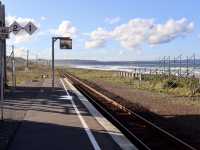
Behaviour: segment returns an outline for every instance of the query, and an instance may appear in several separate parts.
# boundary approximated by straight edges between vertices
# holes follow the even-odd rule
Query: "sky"
[[[153,60],[158,59],[164,56],[170,56],[172,57],[180,55],[187,56],[191,56],[195,53],[197,57],[200,56],[200,20],[199,11],[200,1],[196,0],[185,1],[181,0],[125,0],[121,1],[111,0],[75,0],[71,1],[61,0],[27,0],[3,0],[2,3],[4,3],[6,8],[6,21],[8,26],[15,21],[19,22],[23,27],[27,22],[32,21],[39,29],[31,36],[22,31],[16,36],[11,33],[9,41],[7,39],[8,49],[8,54],[10,49],[10,45],[14,44],[16,48],[16,55],[18,56],[25,57],[26,51],[29,50],[32,58],[38,57],[41,58],[50,59],[51,53],[51,38],[54,36],[70,36],[73,40],[73,50],[59,50],[59,42],[56,43],[55,58],[58,59],[83,59],[108,61],[145,60]]]

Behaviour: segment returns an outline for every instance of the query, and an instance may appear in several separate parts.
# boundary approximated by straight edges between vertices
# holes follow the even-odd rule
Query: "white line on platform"
[[[73,107],[75,110],[84,128],[84,129],[86,132],[92,144],[94,149],[97,150],[101,150],[101,149],[96,140],[90,129],[85,121],[82,116],[75,103],[73,100],[74,99],[70,99],[71,102]],[[68,94],[69,94],[65,85],[62,79],[60,79],[61,82],[68,96]]]

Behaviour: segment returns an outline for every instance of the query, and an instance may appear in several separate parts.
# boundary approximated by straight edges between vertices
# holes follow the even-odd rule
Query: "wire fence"
[[[192,97],[194,99],[199,99],[200,91],[200,61],[194,53],[192,56],[188,56],[184,57],[183,55],[180,55],[176,57],[171,58],[170,56],[163,56],[165,57],[159,59],[158,61],[146,62],[146,64],[138,64],[133,67],[128,71],[118,71],[117,74],[121,79],[129,80],[130,85],[131,85],[136,88],[142,89],[146,89],[151,90],[160,91],[164,93],[172,94],[180,96]]]

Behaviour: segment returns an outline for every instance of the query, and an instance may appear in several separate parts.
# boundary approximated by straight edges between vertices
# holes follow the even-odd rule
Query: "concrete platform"
[[[102,149],[107,150],[136,149],[134,145],[130,143],[128,139],[116,128],[96,110],[88,100],[69,83],[67,79],[58,79],[56,85],[57,85],[54,91],[50,88],[51,84],[51,80],[45,80],[43,84],[39,89],[38,93],[33,97],[31,106],[26,116],[8,150],[64,150],[69,149],[78,150],[82,149],[87,150],[93,149],[98,150]]]

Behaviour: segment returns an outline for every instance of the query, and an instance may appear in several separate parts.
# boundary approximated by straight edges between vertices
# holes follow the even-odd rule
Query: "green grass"
[[[114,86],[127,86],[132,89],[138,89],[157,92],[166,93],[178,96],[199,96],[200,94],[200,90],[196,90],[199,86],[199,82],[197,79],[191,78],[178,78],[174,76],[169,77],[160,75],[143,75],[142,77],[142,81],[141,81],[137,78],[120,77],[113,71],[103,71],[97,70],[77,69],[70,68],[65,71],[67,71],[81,78],[86,80],[95,82],[96,81],[101,81],[112,84]]]
[[[46,74],[47,76],[47,73],[49,77],[51,77],[50,74],[51,76],[50,72],[51,74],[50,70],[51,71],[49,67],[45,65],[37,64],[39,65],[33,64],[32,63],[29,67],[28,72],[26,69],[25,71],[25,66],[21,66],[16,68],[16,81],[17,85],[21,84],[27,81],[31,81],[35,80],[36,81],[40,81],[42,80],[41,76],[42,74]],[[11,85],[12,83],[12,75],[10,70],[9,68],[7,72],[7,76],[8,84]]]

